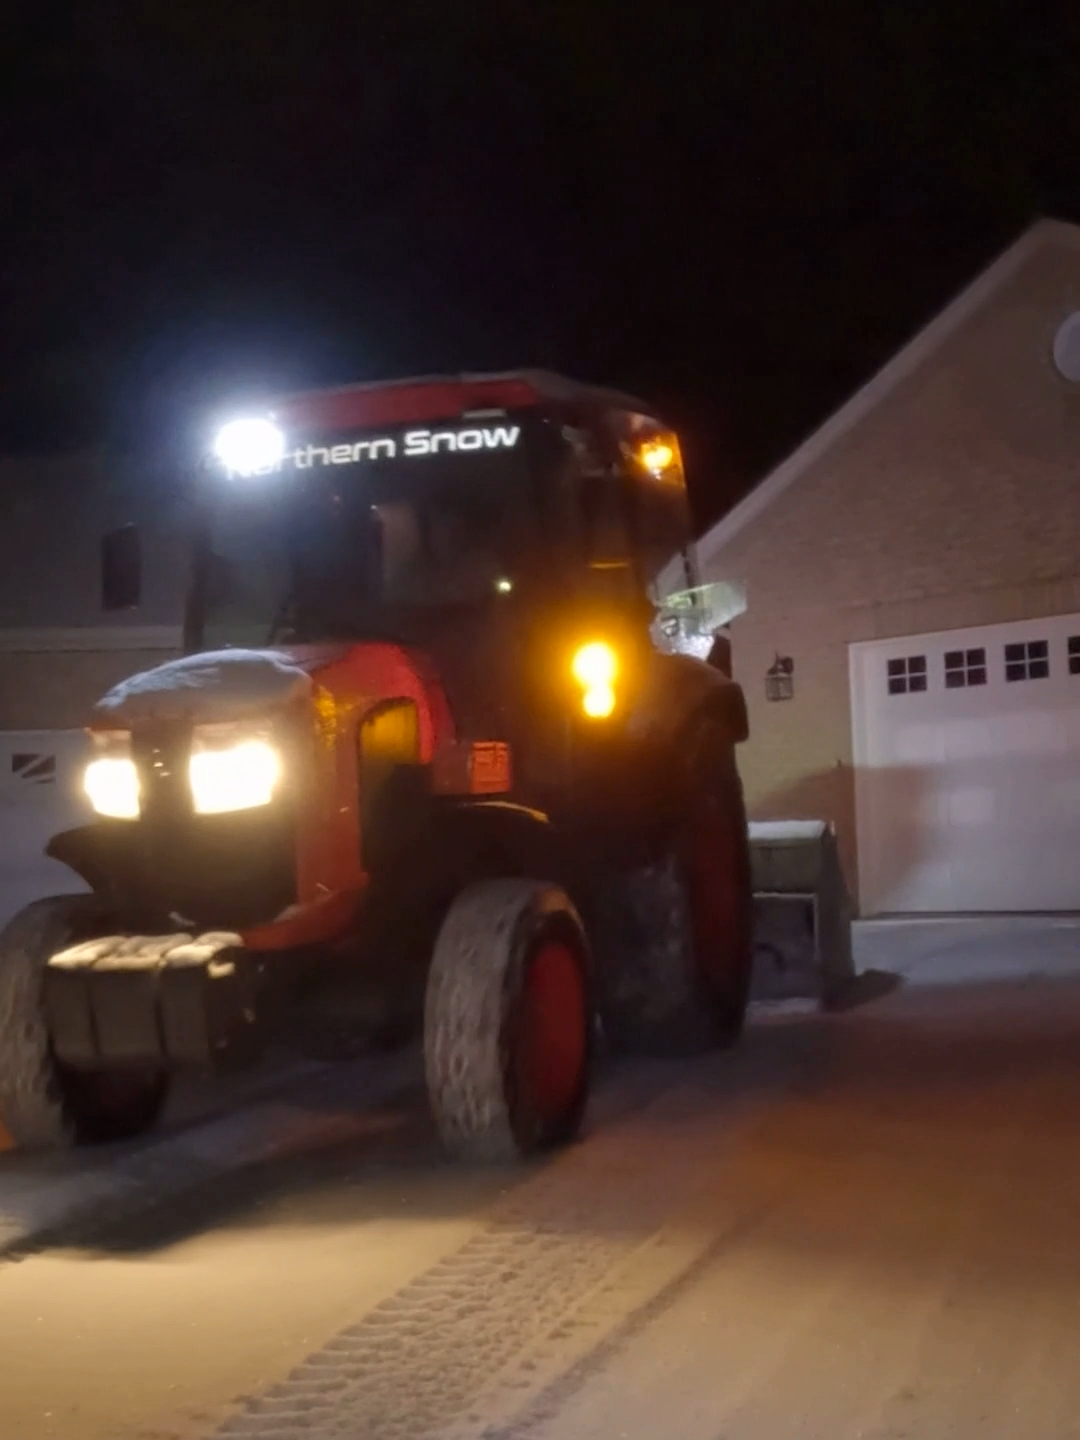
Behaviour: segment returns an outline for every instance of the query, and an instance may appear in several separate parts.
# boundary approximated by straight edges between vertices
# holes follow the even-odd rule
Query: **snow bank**
[[[785,841],[819,839],[829,830],[829,822],[818,820],[792,820],[769,822],[750,822],[749,827],[750,841]]]

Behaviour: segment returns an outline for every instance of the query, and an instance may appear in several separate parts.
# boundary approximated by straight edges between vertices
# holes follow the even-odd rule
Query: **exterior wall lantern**
[[[766,673],[765,682],[765,694],[768,701],[792,700],[794,692],[794,663],[792,657],[777,655],[773,664]]]

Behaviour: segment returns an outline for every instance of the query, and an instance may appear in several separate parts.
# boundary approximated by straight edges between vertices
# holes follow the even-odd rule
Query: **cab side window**
[[[625,482],[617,475],[590,476],[581,482],[581,500],[586,560],[591,568],[614,568],[631,565],[633,554],[632,520],[627,503]]]
[[[692,529],[685,493],[682,489],[646,478],[636,480],[634,514],[638,553],[642,579],[654,603],[659,603],[668,595],[691,588],[696,582],[692,551]]]

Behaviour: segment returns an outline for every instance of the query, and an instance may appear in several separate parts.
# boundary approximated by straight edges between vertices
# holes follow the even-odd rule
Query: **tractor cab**
[[[440,650],[452,639],[485,649],[483,638],[511,626],[521,639],[535,617],[570,609],[583,619],[599,612],[648,628],[669,595],[692,595],[696,581],[689,511],[677,437],[644,405],[627,397],[540,374],[361,387],[284,399],[263,416],[233,420],[223,425],[201,481],[199,536],[185,630],[188,651],[379,639]]]

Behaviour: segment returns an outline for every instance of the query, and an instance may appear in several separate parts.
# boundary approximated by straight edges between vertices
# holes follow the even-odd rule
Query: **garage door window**
[[[17,781],[37,785],[56,784],[56,758],[55,754],[39,753],[22,753],[16,752],[11,755],[11,774]]]
[[[888,660],[887,667],[888,694],[893,695],[927,691],[927,658],[923,655]]]
[[[1074,636],[1069,638],[1068,643],[1068,666],[1070,675],[1080,675],[1080,636]]]
[[[1011,682],[1048,678],[1050,673],[1048,641],[1043,640],[1007,644],[1005,648],[1005,663],[1006,681]]]
[[[953,689],[987,684],[986,652],[984,648],[965,649],[945,653],[944,659],[946,688]]]

